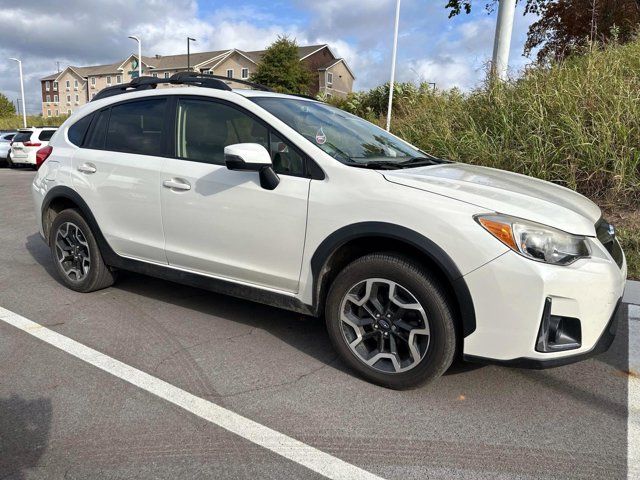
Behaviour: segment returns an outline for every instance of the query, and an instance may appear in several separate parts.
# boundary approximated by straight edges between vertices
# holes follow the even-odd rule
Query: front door
[[[304,159],[294,148],[276,135],[264,124],[249,114],[229,104],[207,99],[185,97],[178,100],[176,122],[176,158],[166,160],[162,173],[162,217],[164,228],[166,256],[170,265],[227,279],[289,292],[296,292],[298,287],[306,228],[307,206],[310,180],[305,175]],[[282,181],[273,191],[261,187],[257,172],[229,171],[224,164],[224,147],[236,143],[259,143],[271,151],[275,169]]]

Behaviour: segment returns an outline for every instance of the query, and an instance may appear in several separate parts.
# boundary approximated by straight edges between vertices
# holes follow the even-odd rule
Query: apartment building
[[[60,72],[41,78],[42,98],[42,114],[46,117],[70,114],[76,109],[88,102],[103,88],[122,83],[127,83],[138,75],[138,62],[141,61],[142,75],[163,78],[168,78],[175,73],[187,70],[187,54],[149,57],[143,56],[140,60],[135,54],[122,61],[111,64],[82,67],[69,66]],[[315,95],[321,91],[330,96],[345,96],[352,91],[355,76],[345,61],[334,54],[328,45],[299,46],[298,53],[300,59],[314,74],[314,81],[311,93]],[[203,73],[209,73],[239,79],[248,79],[259,63],[264,51],[244,51],[233,49],[216,51],[191,53],[189,61],[192,70]],[[227,82],[233,87],[241,86],[231,81]]]

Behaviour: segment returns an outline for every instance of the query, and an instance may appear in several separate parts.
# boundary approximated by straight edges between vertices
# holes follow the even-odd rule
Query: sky
[[[355,90],[372,88],[389,80],[395,0],[275,0],[271,1],[245,0],[22,0],[0,0],[0,91],[14,102],[19,96],[18,64],[8,59],[13,56],[22,59],[25,78],[25,94],[28,113],[39,113],[41,102],[39,78],[57,71],[57,61],[62,68],[71,65],[83,66],[116,62],[137,51],[137,46],[127,35],[138,35],[143,40],[143,55],[186,53],[186,36],[196,37],[192,52],[225,49],[258,50],[266,47],[281,34],[296,40],[299,45],[328,43],[337,56],[344,57],[356,76]],[[476,12],[449,19],[444,0],[402,0],[397,68],[397,81],[435,82],[438,88],[472,89],[482,81],[492,52],[496,12],[488,13],[483,7],[488,1],[478,0]],[[512,74],[516,76],[529,61],[522,54],[528,26],[535,19],[523,15],[522,7],[517,8],[510,62]]]

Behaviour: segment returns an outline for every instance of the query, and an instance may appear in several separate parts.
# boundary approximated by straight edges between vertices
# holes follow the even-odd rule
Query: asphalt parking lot
[[[627,478],[628,356],[628,322],[620,324],[617,339],[608,353],[581,363],[543,371],[457,365],[435,384],[412,391],[397,393],[360,381],[337,360],[320,320],[139,275],[123,274],[114,287],[90,294],[74,293],[56,281],[47,248],[37,233],[29,189],[33,171],[0,169],[0,306],[174,386],[386,479]],[[323,478],[316,472],[230,432],[0,320],[0,478],[172,478]]]

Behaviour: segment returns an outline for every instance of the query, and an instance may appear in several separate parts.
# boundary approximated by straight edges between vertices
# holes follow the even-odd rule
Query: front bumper
[[[624,257],[620,268],[602,244],[595,239],[591,239],[592,258],[580,260],[569,266],[555,266],[529,260],[511,251],[465,276],[476,309],[476,330],[464,339],[463,356],[468,360],[524,367],[543,368],[571,363],[604,351],[611,345],[615,334],[615,325],[627,309],[619,304],[624,291],[627,270]],[[547,298],[551,301],[551,315],[579,319],[581,330],[581,341],[578,347],[567,350],[544,352],[538,351],[536,347]]]

